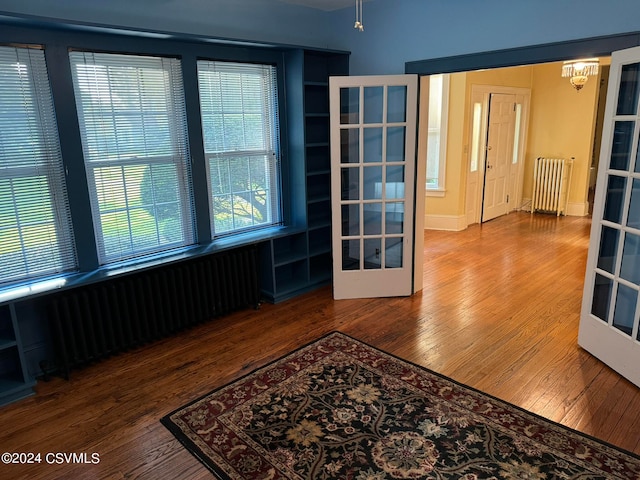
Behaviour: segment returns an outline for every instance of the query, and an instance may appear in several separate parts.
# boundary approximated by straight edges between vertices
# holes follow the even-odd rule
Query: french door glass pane
[[[598,318],[606,322],[607,320],[611,297],[613,282],[611,279],[600,274],[596,273],[595,277],[591,313]]]
[[[356,236],[360,234],[360,225],[359,204],[350,204],[348,205],[342,205],[342,236]]]
[[[620,277],[637,285],[640,285],[640,268],[637,267],[640,265],[640,237],[631,233],[626,232],[621,266]]]
[[[364,163],[382,163],[383,145],[383,129],[380,127],[371,127],[369,128],[365,128],[363,132],[364,140]]]
[[[404,166],[399,166],[387,166],[386,171],[386,190],[385,199],[400,199],[404,198]]]
[[[364,168],[364,177],[363,194],[364,200],[382,199],[382,166],[369,166]]]
[[[385,204],[385,234],[399,234],[403,233],[404,215],[404,202],[390,202]]]
[[[623,177],[611,175],[609,176],[603,218],[614,223],[620,224],[624,207],[624,196],[627,178]]]
[[[387,115],[387,121],[390,123],[401,123],[406,121],[406,104],[407,86],[388,86]]]
[[[633,228],[640,229],[640,179],[633,179],[632,184],[632,189],[628,214],[627,223],[628,226]]]
[[[619,330],[631,336],[632,331],[638,294],[637,290],[631,288],[623,284],[618,284],[613,322],[613,326]]]
[[[633,135],[635,122],[631,121],[616,121],[614,127],[614,131],[612,149],[610,161],[610,169],[627,171],[629,167],[629,163],[632,146]]]
[[[385,263],[386,268],[402,268],[403,250],[403,238],[386,238]]]
[[[364,269],[381,269],[381,238],[365,238],[364,241],[364,248],[365,256]]]
[[[340,88],[340,124],[355,124],[359,123],[360,95],[360,88],[358,87]]]
[[[373,123],[382,123],[383,121],[384,87],[380,86],[374,87],[364,87],[364,123],[368,124]]]
[[[600,247],[597,266],[601,269],[613,274],[615,266],[619,235],[620,231],[616,229],[605,226],[603,225],[600,242]]]
[[[356,167],[357,168],[341,168],[341,200],[359,200],[359,174],[360,170]]]
[[[360,240],[342,240],[342,270],[359,270],[360,266]]]
[[[364,235],[380,235],[382,232],[382,215],[381,213],[382,203],[370,203],[363,206],[363,225]]]
[[[347,129],[340,129],[340,141],[341,163],[359,163],[359,130],[351,128]]]
[[[622,67],[618,102],[616,114],[619,115],[635,115],[637,111],[640,76],[639,78],[640,64],[636,63],[634,64],[629,64]]]
[[[387,162],[400,162],[405,160],[405,127],[388,127],[387,132]]]

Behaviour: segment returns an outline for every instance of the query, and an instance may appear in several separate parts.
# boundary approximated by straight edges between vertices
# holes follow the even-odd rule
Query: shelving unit
[[[331,282],[331,224],[329,114],[329,76],[348,74],[349,57],[347,53],[306,50],[296,50],[289,53],[287,79],[289,104],[288,109],[289,134],[288,143],[291,166],[289,175],[295,204],[290,208],[294,232],[271,240],[264,244],[261,251],[263,265],[262,280],[263,294],[268,301],[278,302]]]
[[[306,259],[307,255],[307,250],[305,232],[277,238],[272,241],[273,249],[274,266],[278,267],[300,261]]]
[[[15,308],[13,304],[7,304],[5,305],[0,305],[0,405],[4,405],[11,402],[30,395],[34,393],[33,388],[35,384],[35,380],[31,379],[27,371],[16,318]]]

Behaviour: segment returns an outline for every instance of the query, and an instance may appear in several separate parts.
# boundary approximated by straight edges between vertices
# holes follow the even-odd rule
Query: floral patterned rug
[[[344,479],[356,480],[423,479],[640,479],[640,458],[532,414],[420,367],[406,362],[340,333],[334,332],[164,417],[161,421],[185,446],[217,476],[224,479]]]

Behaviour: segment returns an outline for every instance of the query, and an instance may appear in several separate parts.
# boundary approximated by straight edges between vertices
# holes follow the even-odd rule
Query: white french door
[[[640,386],[640,153],[639,145],[640,129],[640,46],[612,54],[598,175],[597,181],[579,335],[579,344],[588,351],[635,384]]]
[[[417,113],[417,76],[405,75],[330,78],[330,111],[333,271],[333,289],[335,299],[403,296],[412,294],[414,217],[416,125]]]

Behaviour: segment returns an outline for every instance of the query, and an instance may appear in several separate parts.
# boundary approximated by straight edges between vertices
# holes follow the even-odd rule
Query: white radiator
[[[534,171],[533,194],[531,212],[540,211],[566,215],[573,163],[573,159],[569,160],[560,158],[552,158],[540,157],[535,160]]]

